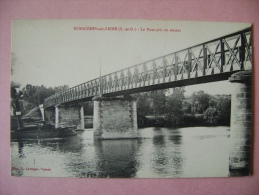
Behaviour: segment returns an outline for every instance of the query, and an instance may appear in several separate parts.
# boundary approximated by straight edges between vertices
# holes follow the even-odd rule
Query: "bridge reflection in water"
[[[224,177],[228,176],[229,172],[228,168],[229,164],[229,127],[196,127],[194,128],[182,128],[178,129],[158,128],[148,128],[140,129],[140,139],[124,140],[93,140],[93,131],[86,131],[78,132],[78,136],[64,139],[54,140],[46,140],[15,142],[11,142],[11,156],[12,176],[19,176],[68,177],[107,178],[146,178],[201,177]],[[41,168],[51,170],[47,171],[41,170]],[[25,169],[37,169],[36,171]]]

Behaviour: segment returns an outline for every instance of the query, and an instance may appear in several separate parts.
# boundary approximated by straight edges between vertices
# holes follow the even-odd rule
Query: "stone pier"
[[[247,174],[250,172],[251,151],[251,144],[252,122],[252,106],[251,108],[252,101],[251,99],[252,95],[251,78],[252,74],[251,71],[242,71],[232,75],[229,80],[232,84],[233,89],[231,99],[231,121],[230,138],[231,144],[230,148],[229,165],[230,172],[233,171],[238,171]]]
[[[84,117],[83,106],[81,105],[71,105],[67,106],[61,105],[57,107],[56,108],[56,123],[59,122],[59,125],[55,127],[57,128],[60,127],[62,128],[67,127],[73,127],[73,126],[77,129],[84,129]]]
[[[74,127],[77,129],[84,129],[84,109],[82,105],[72,105],[66,106],[68,105],[58,105],[56,106],[51,108],[45,109],[45,112],[46,124],[55,125],[55,129],[56,128]]]
[[[55,124],[55,107],[50,107],[45,109],[44,110],[44,116],[45,122],[47,125],[51,125],[54,126]]]
[[[136,99],[133,98],[129,96],[121,98],[117,97],[115,98],[101,97],[93,97],[94,103],[94,123],[93,121],[94,129],[94,139],[129,139],[138,138],[137,118]]]

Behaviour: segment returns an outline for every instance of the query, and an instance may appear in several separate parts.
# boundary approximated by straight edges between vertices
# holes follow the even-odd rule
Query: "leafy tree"
[[[184,95],[183,90],[180,88],[174,88],[172,94],[168,96],[166,103],[165,111],[166,115],[166,118],[170,125],[177,126],[181,125],[184,112],[183,113],[183,109],[182,102],[183,104]]]
[[[218,122],[218,112],[216,108],[210,107],[204,112],[204,118],[209,125],[216,125]]]
[[[191,114],[191,109],[192,107],[190,103],[186,101],[183,101],[182,106],[183,108],[183,112],[187,114]]]
[[[226,125],[230,125],[231,108],[231,101],[230,97],[221,97],[217,102],[217,106],[219,121],[220,123]]]
[[[152,98],[152,105],[151,103],[152,107],[153,113],[155,115],[163,115],[165,111],[166,100],[164,90],[156,90],[158,91],[154,91],[151,96]]]
[[[27,101],[36,106],[43,103],[45,98],[49,97],[49,96],[53,95],[53,94],[63,90],[68,89],[68,85],[60,86],[52,88],[48,88],[42,85],[40,86],[34,86],[30,84],[28,84],[22,89],[23,95],[23,99]]]
[[[210,102],[211,96],[208,94],[204,93],[204,91],[199,91],[197,92],[193,92],[193,94],[191,96],[192,101],[193,111],[195,114],[201,114],[206,111],[210,104]]]
[[[230,123],[230,117],[231,101],[230,96],[220,95],[222,96],[219,95],[211,97],[210,104],[209,102],[210,106],[204,113],[204,118],[206,122],[207,123],[213,125],[229,125]]]
[[[137,111],[138,115],[145,116],[151,114],[152,110],[151,112],[151,108],[152,104],[151,106],[152,101],[151,96],[149,92],[143,92],[145,93],[140,93],[132,95],[136,98],[137,98]]]
[[[217,105],[217,100],[215,98],[211,98],[209,102],[209,106],[215,108]]]

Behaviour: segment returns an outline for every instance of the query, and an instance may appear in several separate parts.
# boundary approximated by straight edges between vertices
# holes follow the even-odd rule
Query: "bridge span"
[[[251,27],[237,32],[169,54],[132,66],[84,83],[55,94],[45,99],[42,107],[43,115],[47,124],[55,125],[56,128],[76,125],[78,129],[84,129],[84,115],[83,102],[88,101],[94,101],[94,137],[96,140],[103,139],[117,139],[138,138],[137,115],[136,100],[127,95],[132,93],[197,84],[206,83],[223,80],[228,80],[232,83],[233,89],[231,100],[231,126],[230,137],[231,145],[229,163],[230,169],[245,169],[249,167],[250,157],[247,153],[251,148],[251,130],[252,126],[251,99],[252,52],[251,39]],[[124,95],[124,97],[115,97],[120,95]]]
[[[169,54],[126,68],[81,84],[55,94],[49,97],[44,100],[44,109],[59,104],[69,103],[77,100],[91,101],[93,97],[100,95],[100,92],[104,96],[115,96],[166,88],[178,87],[183,86],[218,81],[223,80],[227,80],[230,75],[238,71],[247,69],[251,69],[251,27],[238,32],[231,34],[206,42]]]

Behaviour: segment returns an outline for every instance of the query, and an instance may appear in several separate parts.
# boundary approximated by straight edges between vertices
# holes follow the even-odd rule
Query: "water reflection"
[[[18,148],[19,158],[23,158],[24,156],[23,149],[24,145],[23,142],[18,142]]]
[[[130,178],[134,177],[141,178],[180,177],[197,177],[228,176],[228,162],[229,132],[226,127],[208,128],[196,127],[198,128],[189,128],[173,129],[153,127],[149,128],[139,129],[140,139],[128,140],[111,140],[93,141],[93,130],[78,132],[77,136],[61,139],[52,139],[28,140],[17,142],[11,142],[11,161],[12,169],[11,174],[15,176],[32,176],[55,177],[92,177],[104,178],[108,177],[113,178]],[[29,169],[38,169],[36,172]],[[47,169],[52,171],[43,171]]]
[[[123,178],[134,177],[136,172],[137,164],[135,156],[138,148],[138,140],[134,139],[136,140],[105,140],[95,141],[95,149],[97,156],[98,160],[97,161],[97,166],[98,174],[102,177],[114,177]]]
[[[162,128],[161,128],[159,133],[153,137],[153,143],[154,149],[151,161],[154,162],[152,166],[155,172],[161,174],[165,177],[180,177],[182,173],[183,172],[182,167],[184,164],[184,151],[182,151],[181,144],[181,137],[180,133],[176,130],[170,130]],[[158,129],[153,129],[156,130],[158,133]]]
[[[154,150],[152,154],[151,162],[153,162],[152,167],[154,170],[154,171],[159,173],[160,172],[164,174],[168,172],[167,171],[165,165],[168,164],[168,160],[166,152],[166,150],[164,150],[165,146],[165,136],[163,135],[157,135],[153,137],[153,142]]]
[[[168,139],[170,142],[171,140],[173,144],[177,146],[181,145],[182,141],[182,139],[181,135],[170,135],[169,137],[168,135]]]
[[[187,160],[183,157],[185,157],[183,149],[181,148],[182,142],[182,135],[181,137],[180,132],[177,132],[180,134],[176,135],[173,135],[169,136],[168,140],[172,142],[174,150],[172,158],[173,168],[174,168],[173,175],[176,177],[180,177],[182,175],[183,171],[183,167],[185,164],[184,160]]]
[[[163,135],[155,135],[153,138],[153,143],[156,147],[157,146],[163,147],[165,144],[165,136]]]

